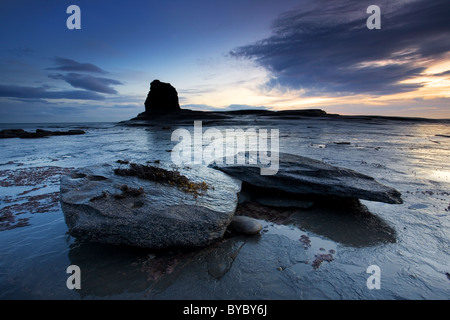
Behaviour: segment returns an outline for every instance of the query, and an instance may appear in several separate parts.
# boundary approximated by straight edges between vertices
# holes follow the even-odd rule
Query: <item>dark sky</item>
[[[117,0],[74,1],[54,0],[38,1],[2,0],[0,4],[0,28],[2,35],[0,46],[0,122],[114,121],[127,119],[142,111],[149,84],[154,79],[169,82],[177,88],[182,106],[202,110],[248,108],[290,109],[301,108],[321,108],[327,111],[348,114],[379,114],[450,118],[450,2],[446,0],[387,1],[261,0],[224,1],[220,0],[121,1]],[[81,30],[70,30],[66,27],[67,7],[74,4],[81,8]],[[374,4],[381,8],[381,29],[368,29],[366,23],[368,16],[367,7]]]
[[[401,82],[420,76],[426,71],[428,62],[443,59],[450,50],[450,2],[446,0],[417,1],[401,5],[393,1],[378,1],[383,10],[381,30],[370,32],[361,22],[364,18],[364,9],[369,2],[359,1],[359,6],[354,5],[355,1],[336,0],[333,10],[321,10],[331,1],[315,0],[314,6],[301,8],[283,15],[274,22],[274,33],[269,37],[253,44],[241,47],[234,51],[234,55],[252,58],[272,72],[273,80],[270,85],[279,85],[294,88],[306,88],[309,95],[338,95],[365,94],[386,95],[412,91],[425,85],[421,83],[403,83]],[[392,61],[386,64],[367,63],[372,61]]]

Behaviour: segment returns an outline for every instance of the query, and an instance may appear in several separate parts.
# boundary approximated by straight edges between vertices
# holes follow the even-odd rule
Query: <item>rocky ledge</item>
[[[81,130],[56,131],[50,131],[37,128],[35,132],[28,132],[22,129],[6,129],[0,131],[0,138],[21,138],[25,139],[42,138],[53,136],[74,135],[80,135],[85,134],[85,131]]]
[[[215,170],[204,167],[189,168],[177,170],[138,164],[126,164],[122,163],[119,167],[107,164],[77,169],[61,178],[60,187],[61,191],[60,202],[70,234],[75,237],[111,244],[122,244],[155,249],[186,246],[191,247],[208,245],[222,238],[233,217],[237,204],[237,194],[242,186],[239,181]]]
[[[331,201],[337,203],[351,199],[359,203],[359,199],[398,204],[402,203],[401,194],[396,190],[378,183],[373,178],[351,170],[332,166],[316,160],[289,154],[281,153],[278,174],[266,176],[260,174],[260,165],[234,165],[230,166],[214,164],[209,168],[203,165],[174,169],[168,164],[158,162],[158,166],[143,165],[120,161],[115,166],[107,164],[77,169],[61,178],[60,187],[60,200],[66,223],[72,236],[104,243],[129,245],[146,248],[161,249],[172,247],[186,247],[205,246],[223,238],[226,229],[233,233],[249,235],[259,234],[262,226],[258,221],[247,217],[234,217],[238,202],[253,201],[273,207],[297,207],[307,209],[318,203]]]
[[[210,166],[238,179],[247,184],[252,188],[259,190],[255,194],[263,197],[264,202],[278,203],[281,207],[283,201],[276,201],[282,198],[290,204],[298,203],[307,207],[307,200],[325,196],[331,196],[347,198],[354,198],[396,204],[403,203],[400,192],[377,182],[374,178],[349,169],[336,167],[317,160],[285,153],[279,153],[279,169],[275,175],[260,175],[260,169],[265,166],[258,163],[258,159],[253,159],[254,165],[250,165],[249,153],[241,154],[246,160],[244,165],[227,165],[225,159],[218,159]]]

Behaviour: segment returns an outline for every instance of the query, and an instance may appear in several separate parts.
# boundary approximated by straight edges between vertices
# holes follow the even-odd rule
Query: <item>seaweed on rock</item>
[[[165,169],[153,166],[147,165],[143,165],[134,163],[130,163],[128,168],[125,169],[121,168],[117,168],[113,171],[116,175],[125,176],[134,176],[142,179],[156,182],[161,183],[168,183],[169,185],[176,186],[181,190],[185,192],[193,194],[195,198],[196,198],[205,194],[209,187],[207,183],[204,182],[198,183],[190,181],[186,176],[182,175],[179,171],[175,170],[170,171]]]

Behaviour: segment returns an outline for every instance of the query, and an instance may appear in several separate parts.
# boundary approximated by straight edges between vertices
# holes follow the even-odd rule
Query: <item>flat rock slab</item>
[[[66,223],[72,236],[110,244],[122,244],[155,249],[184,246],[204,246],[221,239],[234,214],[237,203],[237,194],[240,190],[241,182],[222,173],[205,167],[192,167],[178,171],[191,181],[197,183],[205,182],[209,187],[203,194],[196,196],[169,184],[151,181],[132,176],[122,176],[114,173],[115,166],[107,164],[76,169],[60,179],[60,200]]]
[[[260,168],[265,166],[260,164],[254,159],[256,164],[250,165],[248,153],[246,156],[246,164],[240,165],[227,165],[224,158],[217,159],[210,167],[220,170],[255,187],[266,188],[293,194],[347,197],[395,204],[399,204],[403,203],[400,192],[394,189],[381,184],[371,177],[349,169],[333,166],[317,160],[295,155],[284,153],[279,153],[279,168],[276,174],[272,175],[260,175]]]

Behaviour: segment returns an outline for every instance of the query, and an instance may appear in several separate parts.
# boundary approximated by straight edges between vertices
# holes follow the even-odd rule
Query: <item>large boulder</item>
[[[158,115],[167,114],[180,111],[180,108],[177,91],[170,83],[165,83],[158,80],[153,80],[150,85],[150,90],[146,99],[145,103],[145,112],[146,116]]]
[[[171,247],[190,246],[204,246],[222,238],[227,227],[233,217],[237,204],[237,194],[240,190],[241,182],[215,170],[204,167],[192,167],[181,171],[152,169],[152,173],[141,168],[157,168],[148,166],[133,167],[115,166],[106,164],[77,169],[61,178],[60,202],[69,231],[72,236],[104,243],[130,245],[139,247],[159,249]],[[137,174],[132,168],[138,168],[142,173]]]
[[[268,189],[293,194],[324,196],[333,196],[349,198],[355,198],[373,201],[383,202],[393,204],[399,204],[403,203],[400,192],[390,187],[381,184],[371,177],[352,170],[333,166],[320,161],[300,156],[284,153],[279,153],[279,168],[276,174],[272,175],[261,175],[260,168],[265,166],[257,163],[253,165],[249,164],[249,154],[245,153],[246,164],[242,165],[227,165],[225,158],[218,159],[209,166],[222,171],[256,188]]]

